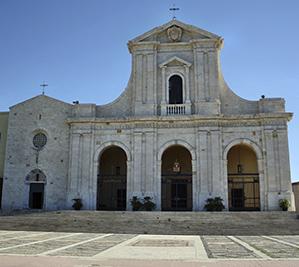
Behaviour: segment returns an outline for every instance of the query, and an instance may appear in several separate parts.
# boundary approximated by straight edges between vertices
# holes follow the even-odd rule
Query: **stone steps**
[[[286,235],[299,234],[299,216],[294,212],[148,212],[94,211],[53,211],[51,212],[28,212],[16,213],[12,215],[4,215],[0,216],[0,230],[62,231],[71,232],[119,233],[136,234],[173,234],[178,235],[182,234],[187,235]]]

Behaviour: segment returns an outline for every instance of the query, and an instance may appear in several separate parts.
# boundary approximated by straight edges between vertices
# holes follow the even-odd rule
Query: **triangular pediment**
[[[189,67],[191,66],[191,63],[188,62],[176,56],[175,56],[173,57],[172,57],[159,65],[160,67],[164,67],[168,66],[166,67],[175,66],[183,66],[185,65]]]
[[[34,105],[38,103],[45,103],[43,104],[52,103],[59,103],[65,105],[71,105],[69,104],[64,102],[48,96],[43,94],[41,94],[36,96],[21,102],[14,105],[9,108],[12,109],[18,106],[22,106],[27,105],[29,106]]]
[[[187,24],[186,24],[175,19],[173,19],[167,23],[153,29],[137,37],[130,41],[131,43],[144,42],[157,41],[163,43],[172,41],[169,38],[169,29],[175,28],[180,30],[181,32],[181,36],[179,41],[183,42],[187,42],[191,40],[206,39],[220,39],[221,37],[217,35],[204,30],[194,26]]]

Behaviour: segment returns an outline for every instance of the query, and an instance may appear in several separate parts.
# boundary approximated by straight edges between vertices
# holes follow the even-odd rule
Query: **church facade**
[[[279,199],[287,199],[294,203],[291,186],[287,124],[293,115],[285,111],[285,103],[283,98],[262,98],[256,101],[248,101],[237,96],[227,85],[222,76],[219,59],[223,41],[221,37],[196,27],[186,24],[174,19],[128,42],[128,47],[132,57],[132,73],[126,89],[115,101],[106,105],[86,104],[77,103],[69,104],[44,95],[40,95],[11,107],[9,113],[3,184],[2,209],[72,209],[73,199],[82,199],[83,209],[98,210],[132,210],[130,200],[135,196],[141,198],[149,196],[156,205],[156,210],[203,211],[207,198],[222,197],[226,210],[279,210]]]

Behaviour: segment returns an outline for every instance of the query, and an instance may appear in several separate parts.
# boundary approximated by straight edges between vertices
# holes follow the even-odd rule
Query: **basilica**
[[[293,114],[285,111],[285,102],[283,98],[264,98],[254,101],[245,100],[236,95],[225,82],[220,68],[220,51],[223,45],[223,38],[200,28],[173,19],[167,23],[157,27],[129,41],[128,48],[132,56],[132,70],[127,86],[121,95],[112,102],[105,105],[74,103],[66,103],[42,94],[10,107],[8,117],[2,195],[2,210],[29,209],[41,209],[46,210],[71,209],[75,199],[81,199],[83,209],[94,210],[132,210],[131,200],[134,196],[141,198],[150,197],[156,206],[156,210],[167,211],[203,211],[207,198],[221,197],[226,211],[256,211],[279,210],[279,199],[289,199],[294,210],[294,199],[291,187],[287,124]]]

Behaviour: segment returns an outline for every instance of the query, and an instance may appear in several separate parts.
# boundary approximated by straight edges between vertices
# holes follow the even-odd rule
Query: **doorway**
[[[44,184],[42,183],[32,183],[30,184],[29,197],[29,208],[32,209],[43,209],[44,201]]]
[[[97,210],[126,210],[127,186],[127,157],[125,151],[121,148],[117,146],[111,146],[104,150],[100,157],[99,162],[99,170],[97,188]]]
[[[256,211],[260,210],[260,192],[259,177],[256,154],[249,146],[241,144],[243,145],[237,145],[233,147],[229,150],[227,158],[228,160],[228,189],[229,211]]]
[[[165,150],[162,156],[162,175],[161,194],[162,210],[167,211],[192,211],[192,169],[191,156],[189,151],[185,148],[179,145],[175,145]]]

